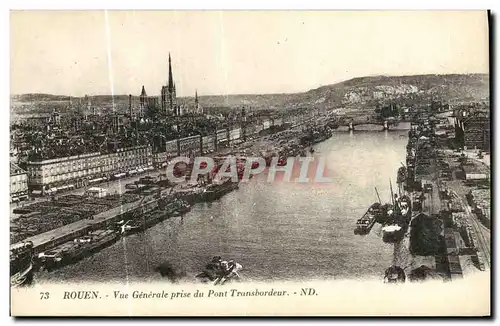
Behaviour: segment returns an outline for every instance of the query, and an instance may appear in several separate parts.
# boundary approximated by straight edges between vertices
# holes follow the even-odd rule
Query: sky
[[[104,94],[128,94],[139,95],[143,84],[149,96],[159,94],[168,77],[168,53],[172,56],[173,71],[178,96],[193,96],[196,89],[199,95],[210,95],[300,92],[356,77],[375,75],[399,75],[465,73],[488,73],[488,34],[487,15],[484,11],[247,11],[13,11],[10,16],[10,84],[10,94],[45,93],[76,96]]]

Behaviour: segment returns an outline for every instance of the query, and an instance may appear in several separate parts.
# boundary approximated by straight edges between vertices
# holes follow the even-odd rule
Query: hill
[[[489,74],[449,74],[445,75],[382,76],[372,76],[355,78],[335,84],[324,86],[301,93],[285,94],[264,94],[199,96],[200,104],[205,107],[228,107],[232,108],[244,106],[251,109],[285,109],[301,107],[336,108],[342,108],[347,111],[354,110],[372,110],[376,107],[388,103],[395,103],[401,105],[417,105],[422,102],[439,101],[450,104],[477,101],[484,101],[489,100]],[[11,109],[15,114],[25,112],[30,113],[51,111],[51,107],[58,107],[64,111],[68,107],[69,97],[65,96],[45,94],[24,94],[11,96]],[[113,98],[109,95],[91,96],[92,105],[108,108],[112,108]],[[122,112],[128,107],[128,95],[116,95],[114,99],[115,106]],[[191,105],[195,102],[193,97],[179,98],[179,103]],[[72,103],[78,103],[83,106],[87,106],[83,98],[72,98]],[[133,96],[133,106],[138,105],[138,96]]]

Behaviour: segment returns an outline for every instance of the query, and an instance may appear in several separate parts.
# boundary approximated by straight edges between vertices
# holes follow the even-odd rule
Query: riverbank
[[[214,186],[208,185],[186,185],[182,187],[170,187],[155,186],[156,190],[149,189],[148,193],[140,191],[136,193],[137,199],[132,198],[127,202],[122,202],[116,207],[102,211],[102,200],[85,198],[89,201],[85,205],[77,198],[72,198],[73,202],[67,204],[77,207],[84,207],[88,209],[78,213],[81,219],[23,239],[22,241],[30,241],[34,244],[35,252],[38,253],[49,250],[63,243],[84,235],[93,230],[106,228],[120,220],[127,220],[139,211],[143,214],[158,209],[160,200],[171,200],[168,198],[176,198],[185,200],[194,205],[202,201],[213,201],[238,188],[232,186],[225,189],[219,189],[225,185]],[[289,148],[288,143],[300,144],[302,136],[306,134],[305,129],[312,131],[318,130],[318,123],[302,129],[297,128],[289,130],[280,131],[275,134],[269,135],[256,140],[252,140],[224,150],[219,153],[212,153],[212,156],[223,155],[234,155],[243,149],[245,153],[254,156],[262,155],[262,148],[267,148],[266,155],[271,156],[283,155]],[[18,222],[17,230],[22,223],[24,228],[30,228],[30,219],[39,220],[34,216],[40,213],[54,215],[55,219],[62,218],[62,212],[68,213],[66,208],[59,208],[67,206],[65,202],[72,196],[58,196],[47,205],[42,201],[16,209],[18,212],[25,213],[15,220]],[[120,198],[124,196],[132,197],[132,194],[126,194],[126,180],[120,179],[108,183],[107,191]],[[304,148],[316,142],[314,137],[306,144],[301,144]],[[321,136],[321,140],[328,138]],[[98,214],[92,213],[98,210]],[[81,192],[80,196],[85,197]]]
[[[489,179],[489,172],[482,161],[442,147],[437,144],[433,127],[423,121],[413,125],[409,135],[406,164],[407,172],[404,184],[405,193],[411,197],[413,212],[408,232],[400,242],[395,244],[393,265],[402,268],[410,281],[420,281],[433,279],[446,281],[460,279],[467,275],[490,267],[490,255],[489,231],[472,212],[466,198],[471,194],[489,193],[489,188],[486,184]],[[489,197],[485,196],[480,205],[487,205],[483,210],[489,213]],[[468,179],[466,171],[475,171],[474,177],[472,181]],[[475,179],[486,174],[486,182]],[[484,218],[489,224],[489,218]]]
[[[326,184],[284,182],[280,183],[269,183],[265,174],[261,174],[246,182],[241,183],[238,189],[213,202],[198,203],[183,217],[172,217],[142,232],[122,238],[116,243],[86,259],[58,270],[36,274],[36,283],[71,282],[134,282],[167,281],[154,269],[163,264],[169,264],[184,273],[179,282],[193,282],[194,278],[216,254],[226,259],[233,259],[243,266],[241,275],[245,282],[303,281],[315,279],[373,279],[380,283],[385,268],[391,264],[393,247],[381,242],[376,230],[366,237],[353,237],[352,226],[357,218],[366,211],[365,202],[377,199],[372,185],[378,185],[382,199],[388,200],[388,179],[395,174],[405,154],[406,133],[393,132],[355,133],[335,133],[333,137],[313,146],[316,155],[327,158],[327,168],[333,180]]]

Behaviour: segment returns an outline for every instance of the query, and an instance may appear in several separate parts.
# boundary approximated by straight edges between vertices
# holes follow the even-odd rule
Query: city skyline
[[[71,96],[125,94],[139,95],[143,84],[150,95],[157,95],[168,78],[168,53],[172,54],[172,65],[179,97],[193,97],[197,89],[199,95],[270,94],[300,92],[358,77],[380,75],[394,76],[402,75],[470,73],[488,73],[488,39],[486,11],[438,12],[425,11],[405,12],[240,12],[126,11],[32,12],[11,12],[11,94],[40,93]],[[165,38],[165,45],[157,40]]]

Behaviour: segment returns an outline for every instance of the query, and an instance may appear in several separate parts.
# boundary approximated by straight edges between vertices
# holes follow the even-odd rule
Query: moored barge
[[[49,271],[62,266],[76,262],[109,245],[118,240],[119,236],[118,232],[116,230],[106,229],[98,229],[100,230],[90,231],[87,235],[75,238],[73,241],[69,241],[50,250],[40,253],[37,258],[39,263]]]
[[[143,231],[162,221],[171,217],[183,215],[189,211],[191,207],[188,203],[182,200],[178,199],[174,199],[164,206],[163,208],[161,203],[160,205],[160,209],[155,210],[133,218],[127,221],[122,221],[118,223],[118,226],[122,235],[127,235]]]
[[[219,199],[232,191],[239,188],[239,182],[234,182],[230,179],[227,180],[220,183],[213,183],[207,186],[204,191],[202,198],[202,200],[207,201],[213,201]]]
[[[34,256],[33,242],[27,241],[20,244],[15,245],[10,248],[10,279],[11,287],[17,287],[25,285],[29,285],[33,279],[33,254]]]
[[[377,220],[377,213],[378,215],[382,205],[378,202],[376,202],[372,204],[361,218],[357,220],[356,225],[356,227],[354,231],[354,234],[365,235],[369,233],[376,222]]]

